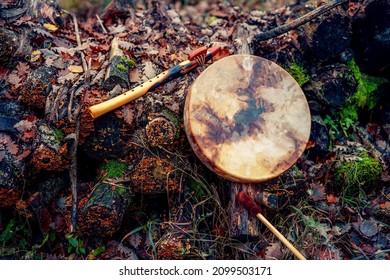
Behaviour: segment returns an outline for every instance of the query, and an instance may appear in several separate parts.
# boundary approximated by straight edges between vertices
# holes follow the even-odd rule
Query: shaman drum
[[[310,135],[311,119],[307,101],[300,87],[293,77],[277,64],[260,57],[249,55],[233,55],[220,60],[210,66],[197,78],[187,94],[184,113],[184,123],[186,133],[192,148],[200,160],[209,168],[217,174],[232,181],[250,183],[265,181],[276,177],[291,167],[303,153]]]

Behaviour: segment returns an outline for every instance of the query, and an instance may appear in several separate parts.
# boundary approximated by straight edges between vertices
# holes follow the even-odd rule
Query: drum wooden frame
[[[205,165],[217,174],[232,181],[252,183],[265,181],[276,177],[288,169],[297,161],[304,151],[310,135],[311,121],[310,113],[306,98],[299,85],[289,73],[275,63],[260,57],[249,55],[234,55],[222,59],[209,66],[195,81],[187,94],[184,113],[184,122],[186,134],[194,152]]]

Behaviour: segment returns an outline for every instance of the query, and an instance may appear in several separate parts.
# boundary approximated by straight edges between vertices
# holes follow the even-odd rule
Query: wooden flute
[[[188,59],[180,63],[161,73],[155,77],[140,85],[113,98],[98,104],[89,107],[89,112],[93,118],[97,118],[130,102],[138,98],[162,85],[187,73],[197,67],[212,59],[220,50],[221,46],[214,46],[210,48],[202,47],[197,49],[189,55]]]

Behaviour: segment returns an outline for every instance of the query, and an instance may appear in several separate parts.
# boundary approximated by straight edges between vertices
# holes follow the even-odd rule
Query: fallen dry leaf
[[[83,71],[84,71],[82,66],[76,65],[69,65],[67,69],[73,73],[83,73]]]
[[[47,23],[43,24],[43,25],[46,29],[50,31],[54,31],[58,30],[58,27],[53,24]]]

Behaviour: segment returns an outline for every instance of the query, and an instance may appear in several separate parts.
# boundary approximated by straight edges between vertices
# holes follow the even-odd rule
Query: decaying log
[[[94,121],[94,129],[89,136],[84,139],[84,143],[81,145],[81,149],[91,158],[100,160],[104,159],[121,158],[126,157],[129,150],[132,127],[125,123],[123,119],[117,117],[114,111]]]
[[[177,117],[171,113],[167,111],[163,111],[160,113],[153,113],[148,116],[149,121],[145,128],[146,134],[147,139],[150,146],[155,147],[161,146],[164,147],[168,147],[173,144],[174,140],[177,137],[179,130],[178,124],[179,125]]]
[[[40,109],[44,108],[46,103],[46,99],[48,95],[51,90],[53,81],[55,80],[56,76],[57,69],[53,67],[46,66],[42,66],[29,73],[28,77],[21,90],[22,101],[29,105]]]
[[[57,171],[61,171],[65,170],[69,168],[69,161],[68,144],[64,140],[64,134],[61,132],[51,127],[44,122],[39,122],[36,127],[36,134],[33,145],[32,149],[33,153],[31,162],[37,170]]]
[[[130,87],[130,81],[129,74],[131,67],[135,64],[132,60],[125,56],[123,52],[119,47],[119,40],[116,36],[111,43],[111,48],[109,60],[109,66],[107,70],[103,87],[105,90],[110,91],[117,85],[121,86],[121,88],[126,89]]]
[[[18,160],[14,155],[7,154],[7,149],[3,147],[6,143],[10,144],[10,139],[2,134],[0,134],[0,187],[0,207],[12,207],[21,197],[23,191],[24,185],[24,176],[25,162]],[[11,142],[15,145],[15,142]]]
[[[178,206],[174,215],[168,224],[164,234],[156,244],[158,259],[184,259],[189,256],[195,240],[191,233],[194,232],[193,228],[194,224],[193,222],[196,215],[196,204],[192,196],[193,190],[189,184],[183,191],[183,196],[180,196]]]
[[[130,201],[130,195],[129,191],[124,185],[104,182],[96,185],[89,197],[80,211],[78,226],[81,233],[88,236],[97,236],[102,237],[109,236],[116,232],[121,226],[124,214]]]
[[[300,44],[303,51],[314,58],[321,60],[327,60],[336,56],[349,47],[352,37],[351,21],[343,7],[339,6],[338,7],[311,21],[305,25],[298,28],[298,41]]]
[[[174,191],[179,189],[180,185],[180,180],[178,172],[175,168],[174,159],[170,158],[164,158],[153,156],[144,156],[135,167],[131,178],[133,183],[133,188],[134,192],[141,193],[147,193],[151,194],[164,193]]]
[[[7,102],[0,100],[0,207],[10,207],[14,205],[21,196],[24,190],[25,180],[24,176],[28,173],[27,167],[28,161],[31,151],[31,145],[25,134],[22,137],[20,129],[22,130],[18,124],[23,123],[23,119],[28,115],[27,109],[14,101],[9,101]],[[33,130],[33,124],[31,124],[31,130]]]

